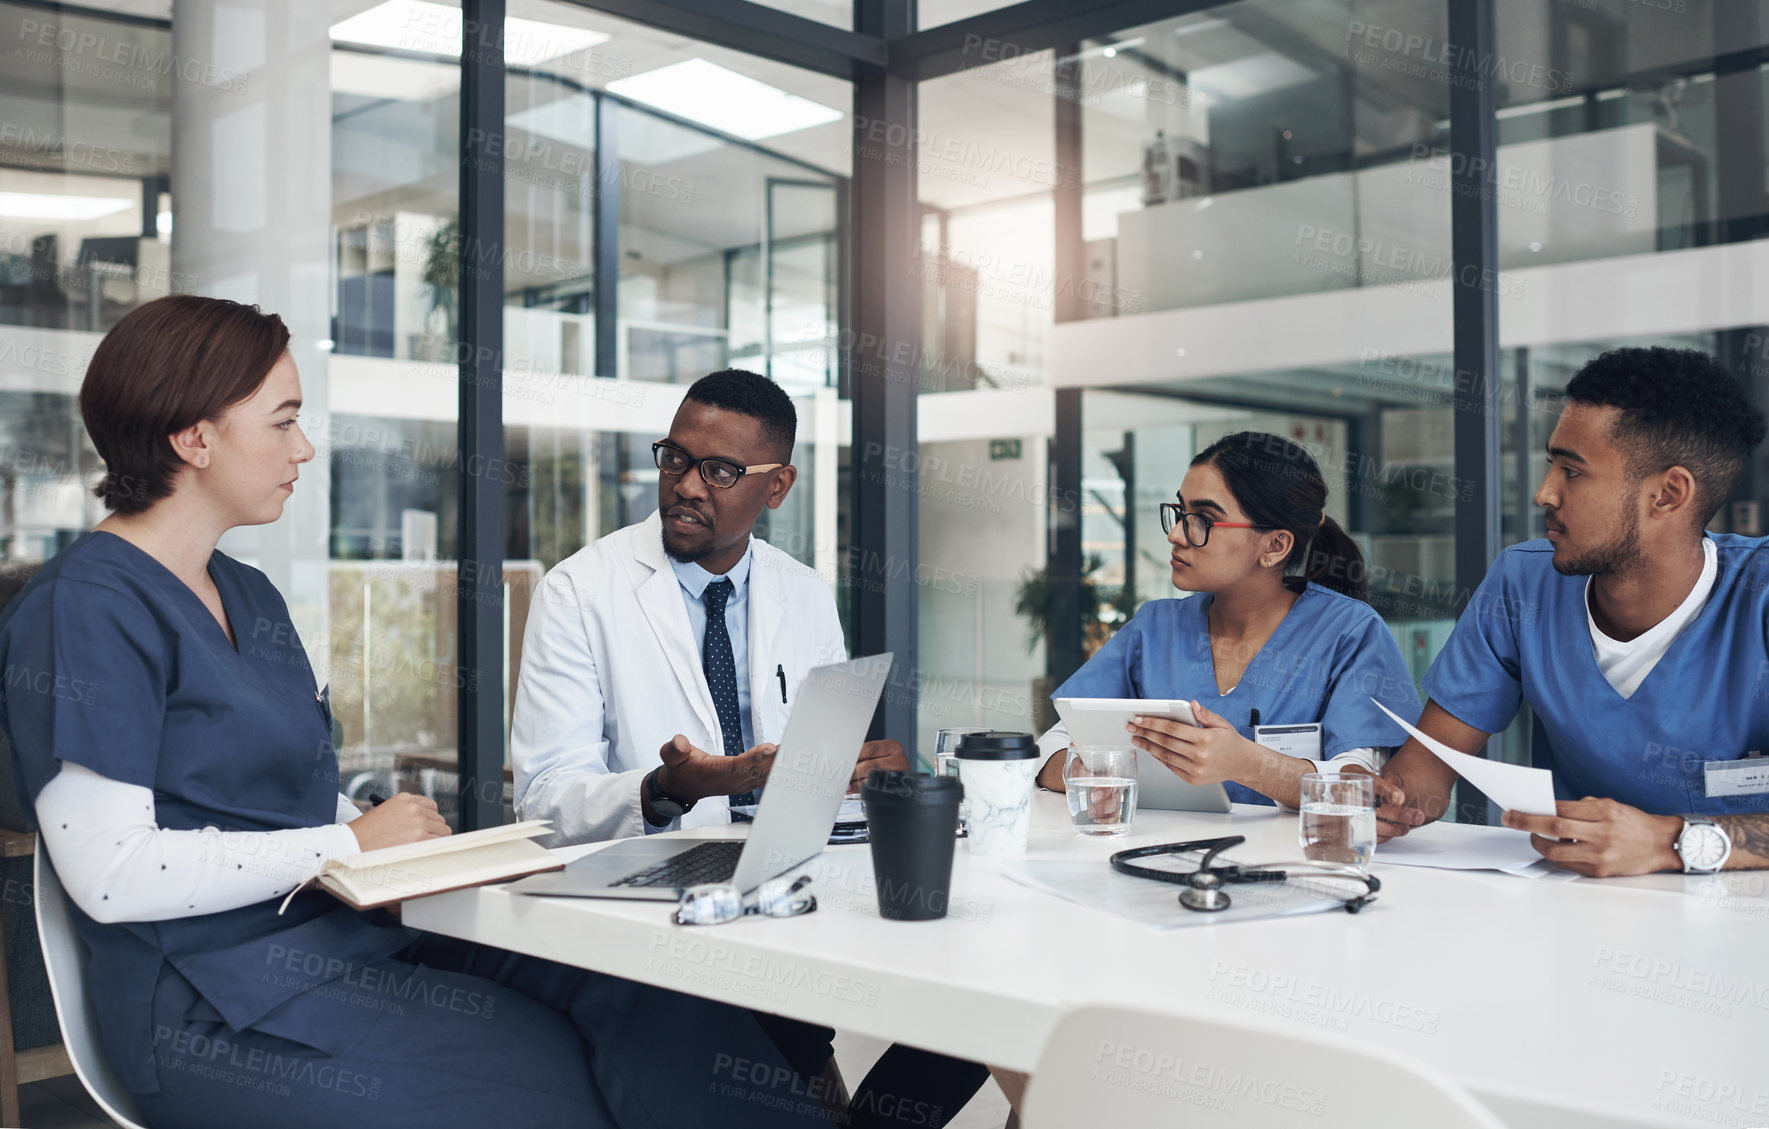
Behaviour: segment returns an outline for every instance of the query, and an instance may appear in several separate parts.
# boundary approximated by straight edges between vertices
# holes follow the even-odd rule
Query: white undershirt
[[[268,832],[223,832],[213,827],[196,830],[169,830],[157,826],[152,789],[117,781],[72,762],[64,762],[59,772],[40,792],[35,805],[42,840],[71,899],[94,920],[104,923],[165,920],[216,913],[281,897],[318,871],[325,860],[358,854],[362,848],[346,823],[360,814],[350,801],[339,795],[333,824]]]
[[[1702,572],[1688,595],[1672,613],[1653,627],[1628,642],[1617,641],[1606,635],[1595,622],[1590,610],[1590,579],[1585,588],[1585,606],[1591,639],[1599,668],[1606,680],[1624,698],[1630,698],[1683,630],[1700,614],[1717,580],[1717,554],[1715,541],[1704,537],[1702,541],[1704,557]]]

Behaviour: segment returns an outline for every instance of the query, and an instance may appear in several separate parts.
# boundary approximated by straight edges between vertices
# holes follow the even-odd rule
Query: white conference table
[[[1769,1126],[1769,871],[1565,882],[1379,864],[1381,900],[1354,917],[1341,912],[1157,930],[1014,884],[959,842],[954,867],[951,910],[943,921],[886,921],[877,915],[867,846],[830,847],[818,864],[818,912],[789,920],[752,918],[716,927],[675,927],[670,904],[528,897],[495,886],[441,894],[405,903],[404,921],[414,926],[692,994],[1028,1072],[1063,1013],[1084,1004],[1117,1004],[1189,1016],[1258,1016],[1401,1051],[1433,1064],[1464,1084],[1517,1129],[1593,1129],[1597,1126]],[[1249,861],[1296,858],[1295,814],[1241,806],[1230,816],[1139,811],[1131,836],[1084,838],[1071,829],[1063,796],[1037,796],[1029,859],[1099,859],[1127,846],[1235,833],[1249,839],[1236,853]],[[730,836],[736,828],[683,833]]]

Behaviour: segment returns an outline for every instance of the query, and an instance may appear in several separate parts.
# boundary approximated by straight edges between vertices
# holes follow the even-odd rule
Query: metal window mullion
[[[1081,540],[1082,440],[1082,391],[1075,387],[1055,391],[1055,429],[1050,453],[1053,488],[1049,507],[1046,576],[1050,603],[1046,645],[1046,674],[1059,685],[1084,662],[1085,627],[1082,617],[1083,556]],[[1085,271],[1085,243],[1083,225],[1083,124],[1080,85],[1084,79],[1078,61],[1079,43],[1060,44],[1054,82],[1054,150],[1057,185],[1052,189],[1057,277],[1074,283]],[[1087,316],[1079,285],[1060,286],[1053,315],[1058,323],[1077,321]]]
[[[1455,512],[1455,580],[1458,606],[1467,606],[1501,546],[1501,430],[1498,318],[1498,228],[1496,182],[1496,77],[1486,64],[1496,58],[1494,0],[1446,0],[1451,57],[1452,283],[1454,351],[1457,394],[1453,403],[1454,468],[1459,487]],[[1486,798],[1464,783],[1459,788],[1458,818],[1477,823],[1486,822]],[[1488,755],[1498,760],[1497,736],[1489,742]]]
[[[917,667],[918,602],[917,401],[920,371],[920,330],[919,211],[915,138],[917,123],[916,86],[911,80],[880,70],[855,81],[854,117],[869,128],[855,128],[850,207],[866,221],[852,225],[851,291],[854,325],[846,339],[852,415],[851,651],[857,655],[894,652],[894,666],[873,734],[901,740],[913,753],[918,726]],[[914,28],[914,0],[855,0],[856,27],[864,33],[889,40]]]
[[[503,542],[506,528],[502,402],[504,199],[503,137],[505,110],[503,43],[505,0],[462,0],[461,96],[459,391],[460,502],[457,599],[458,659],[458,706],[459,830],[468,831],[498,825],[503,821],[504,711]]]

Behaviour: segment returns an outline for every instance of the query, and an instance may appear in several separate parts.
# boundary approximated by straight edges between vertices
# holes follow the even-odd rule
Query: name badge
[[[1253,727],[1255,742],[1289,756],[1316,761],[1321,760],[1322,736],[1322,726],[1318,723],[1294,725],[1266,725]]]
[[[1737,760],[1711,761],[1704,763],[1705,793],[1708,798],[1731,796],[1756,795],[1769,793],[1769,756],[1754,754]]]

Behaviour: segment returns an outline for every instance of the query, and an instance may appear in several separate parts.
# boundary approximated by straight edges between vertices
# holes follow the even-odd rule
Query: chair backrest
[[[1163,1015],[1129,1009],[1088,1007],[1066,1015],[1049,1041],[1029,1084],[1022,1110],[1024,1129],[1071,1129],[1075,1126],[1150,1126],[1183,1124],[1188,1129],[1466,1129],[1503,1129],[1499,1119],[1447,1077],[1423,1064],[1343,1037],[1300,1032],[1249,1019]]]
[[[78,1079],[105,1114],[124,1129],[144,1129],[132,1095],[125,1089],[105,1054],[99,1037],[96,1008],[86,989],[85,976],[88,952],[74,925],[69,908],[69,899],[40,840],[35,856],[34,899],[39,936],[65,1048]]]

